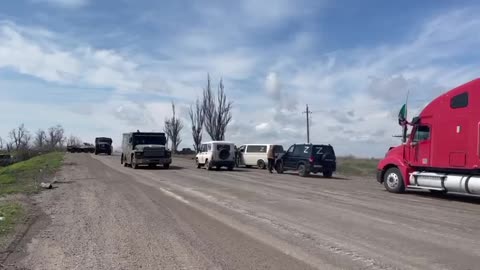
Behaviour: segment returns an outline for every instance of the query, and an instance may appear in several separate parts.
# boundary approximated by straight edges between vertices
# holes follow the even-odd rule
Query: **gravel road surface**
[[[301,178],[295,175],[269,174],[267,170],[239,169],[235,171],[208,171],[195,168],[192,160],[175,159],[171,169],[135,169],[120,166],[119,156],[95,156],[88,154],[67,154],[64,168],[58,177],[57,188],[36,196],[37,205],[45,214],[35,224],[4,265],[14,269],[340,269],[480,269],[480,199],[456,196],[440,197],[425,193],[390,194],[372,179],[346,178],[325,179],[320,176]]]

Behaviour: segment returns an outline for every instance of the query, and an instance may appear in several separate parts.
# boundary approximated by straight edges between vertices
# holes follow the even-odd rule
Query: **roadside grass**
[[[62,164],[64,153],[60,152],[54,152],[42,155],[41,155],[22,162],[16,163],[6,167],[0,168],[0,196],[8,194],[21,193],[33,193],[38,191],[40,182],[45,178],[51,175],[60,168]]]
[[[14,229],[15,225],[21,221],[25,215],[25,211],[21,204],[16,202],[10,202],[0,202],[0,238],[8,234]]]
[[[376,174],[376,167],[380,159],[370,158],[359,158],[351,156],[347,156],[345,157],[337,157],[337,173],[342,175],[355,176],[370,176],[374,177]]]

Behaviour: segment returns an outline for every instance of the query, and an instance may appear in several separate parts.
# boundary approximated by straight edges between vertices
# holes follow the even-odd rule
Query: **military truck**
[[[5,166],[11,165],[13,163],[13,159],[11,155],[7,153],[4,154],[0,153],[0,167]]]
[[[112,139],[107,137],[97,137],[95,140],[95,155],[102,153],[109,155],[113,154],[112,153]]]
[[[84,143],[80,145],[68,145],[67,147],[67,151],[71,153],[94,153],[95,151],[95,146],[92,144],[88,143]]]
[[[160,132],[144,132],[136,131],[138,132],[126,133],[123,134],[122,147],[121,162],[125,167],[129,166],[136,170],[142,165],[147,165],[152,168],[154,168],[158,165],[163,165],[164,168],[168,169],[172,161],[171,152],[167,149],[166,144],[167,140],[165,134]]]

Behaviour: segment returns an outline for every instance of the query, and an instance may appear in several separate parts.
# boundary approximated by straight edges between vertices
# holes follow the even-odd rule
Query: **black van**
[[[276,160],[275,165],[276,171],[279,173],[290,170],[298,171],[299,175],[303,177],[307,176],[311,173],[317,173],[322,172],[324,177],[330,178],[336,170],[336,158],[334,150],[331,145],[315,144],[294,144],[282,155]]]

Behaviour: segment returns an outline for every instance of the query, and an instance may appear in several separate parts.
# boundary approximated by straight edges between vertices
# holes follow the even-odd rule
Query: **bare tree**
[[[67,145],[80,145],[82,143],[81,139],[75,136],[71,135],[70,136],[67,140]]]
[[[46,141],[50,149],[53,149],[57,147],[61,147],[63,144],[65,140],[64,133],[65,133],[64,129],[61,125],[57,125],[48,129],[47,139]]]
[[[184,126],[181,120],[182,119],[177,118],[176,114],[175,105],[173,101],[172,104],[172,110],[173,114],[171,118],[167,118],[165,121],[164,131],[167,135],[171,142],[173,154],[174,153],[176,152],[178,147],[181,142],[180,133]]]
[[[201,144],[203,135],[202,134],[204,122],[204,113],[199,99],[197,98],[195,104],[190,106],[189,113],[190,118],[191,122],[192,135],[194,143],[194,148],[196,152],[198,152]]]
[[[36,132],[34,140],[34,144],[35,148],[39,149],[43,149],[45,147],[47,138],[46,133],[44,130],[40,129]]]
[[[0,150],[2,150],[4,146],[4,143],[2,138],[0,136]]]
[[[227,127],[230,122],[232,118],[231,110],[233,105],[233,102],[228,101],[224,90],[223,80],[220,81],[218,88],[216,100],[212,92],[211,87],[210,77],[208,75],[207,82],[207,86],[203,92],[203,97],[202,108],[205,120],[205,128],[207,132],[210,136],[212,140],[224,140]]]
[[[26,129],[22,123],[19,127],[10,131],[9,136],[11,140],[12,146],[15,150],[25,149],[28,148],[31,138],[30,133]]]

